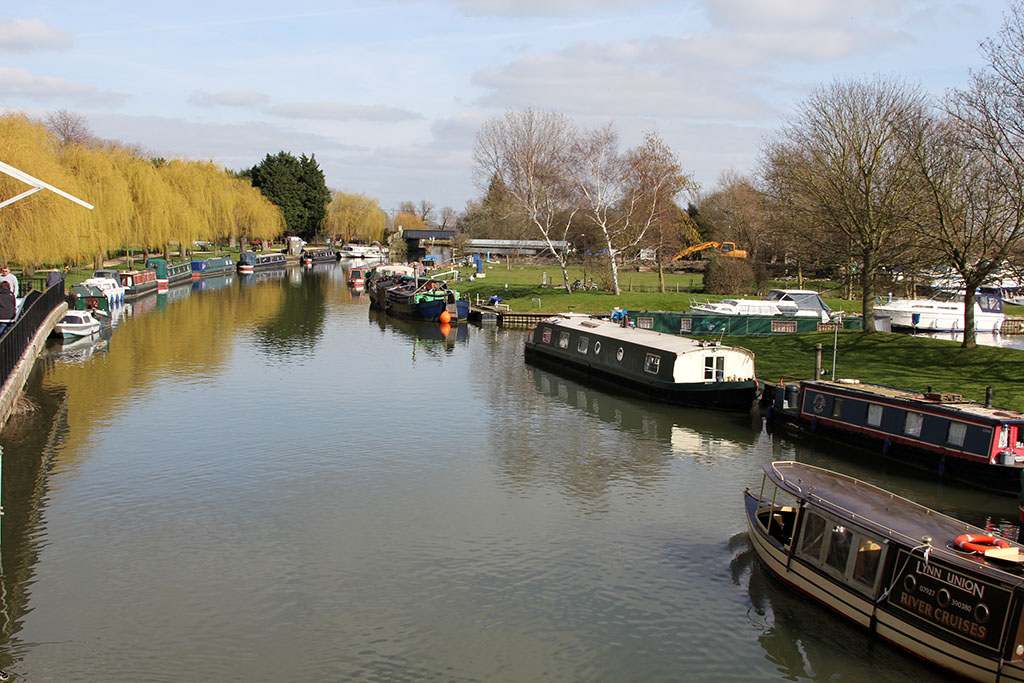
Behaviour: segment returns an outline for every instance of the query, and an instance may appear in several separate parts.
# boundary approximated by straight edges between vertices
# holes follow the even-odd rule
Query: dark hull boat
[[[338,260],[338,254],[334,249],[324,248],[325,249],[308,250],[304,251],[301,257],[302,265],[311,266],[315,263],[333,262]]]
[[[225,256],[223,257],[213,257],[203,260],[193,260],[191,263],[192,279],[195,280],[222,276],[235,271],[235,264],[231,257]]]
[[[402,283],[384,290],[383,295],[384,310],[389,314],[416,320],[435,321],[454,323],[467,320],[469,313],[469,303],[461,297],[460,293],[447,287],[445,282],[438,280],[415,280]]]
[[[526,339],[525,359],[560,371],[603,382],[614,388],[653,399],[682,405],[730,410],[750,410],[757,396],[758,384],[755,378],[753,353],[746,349],[624,326],[610,321],[582,316],[556,316],[540,322]]]
[[[171,286],[178,284],[182,284],[191,281],[191,263],[188,261],[177,261],[179,262],[168,261],[162,258],[152,258],[147,260],[146,264],[147,268],[153,269],[156,273],[157,283],[159,291],[165,291]]]
[[[259,254],[249,251],[242,254],[237,265],[237,269],[240,274],[250,274],[258,271],[276,269],[284,269],[287,265],[287,257],[282,253],[273,253]]]
[[[759,494],[746,489],[744,495],[750,542],[765,567],[780,580],[882,638],[915,655],[973,681],[1024,681],[1024,554],[1021,546],[852,477],[796,462],[776,462],[766,466]]]
[[[834,381],[807,380],[779,387],[767,416],[770,423],[781,424],[861,444],[890,459],[931,472],[938,476],[1004,494],[1017,495],[1021,489],[1021,474],[1024,469],[1024,414],[966,400],[956,394],[920,393],[843,379]]]

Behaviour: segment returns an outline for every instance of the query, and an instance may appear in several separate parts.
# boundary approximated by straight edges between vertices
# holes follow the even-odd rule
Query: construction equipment
[[[672,257],[671,261],[675,261],[690,255],[707,249],[714,248],[718,250],[724,256],[735,258],[747,258],[748,255],[746,250],[738,249],[734,242],[724,242],[708,241],[703,243],[691,246],[684,249]]]

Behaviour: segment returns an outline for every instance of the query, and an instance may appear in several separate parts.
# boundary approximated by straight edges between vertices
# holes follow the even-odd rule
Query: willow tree
[[[903,133],[925,110],[926,100],[920,89],[896,79],[877,77],[870,82],[838,81],[817,88],[763,151],[763,177],[772,201],[795,217],[797,223],[816,227],[814,242],[821,251],[834,246],[857,259],[865,333],[874,331],[873,286],[878,269],[900,251],[902,238],[911,232],[908,214],[912,210],[915,176],[912,162],[903,142]]]
[[[347,193],[338,191],[334,193],[322,226],[323,230],[329,234],[339,237],[346,243],[354,238],[363,238],[382,242],[386,233],[386,218],[377,200],[359,193]]]
[[[4,207],[0,211],[3,227],[0,231],[0,262],[14,261],[25,264],[62,260],[76,254],[78,234],[88,229],[89,216],[78,207],[50,192],[39,192],[26,199]],[[83,191],[84,187],[58,160],[53,138],[43,127],[20,114],[9,114],[0,118],[0,160],[44,181],[93,203],[89,194]],[[0,199],[9,199],[30,189],[24,183],[0,173]]]

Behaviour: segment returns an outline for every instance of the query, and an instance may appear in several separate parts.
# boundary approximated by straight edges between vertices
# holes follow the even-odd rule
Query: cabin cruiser
[[[824,302],[817,291],[807,290],[773,289],[765,299],[726,299],[716,302],[695,303],[691,305],[691,312],[724,315],[778,316],[811,317],[819,318],[823,322],[828,322],[832,311]]]
[[[71,310],[55,325],[53,334],[64,339],[73,339],[93,336],[99,333],[102,324],[93,317],[89,311]]]
[[[965,306],[963,301],[941,301],[933,299],[893,299],[882,304],[875,305],[874,310],[876,314],[890,317],[892,329],[899,329],[934,332],[964,331]],[[975,331],[999,333],[1006,316],[1003,312],[1003,302],[999,294],[978,292],[975,296],[974,313]]]

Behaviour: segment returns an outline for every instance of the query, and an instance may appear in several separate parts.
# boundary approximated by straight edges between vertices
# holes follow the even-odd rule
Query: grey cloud
[[[561,16],[593,12],[595,9],[631,11],[644,4],[665,4],[663,0],[455,0],[455,5],[458,11],[471,15],[534,16]]]
[[[257,107],[266,104],[270,98],[265,93],[249,90],[237,90],[235,91],[223,91],[212,93],[197,91],[188,98],[188,102],[195,105],[207,107],[214,106],[245,107]]]
[[[396,122],[423,119],[422,115],[402,109],[383,105],[372,106],[349,104],[338,102],[301,102],[271,106],[266,109],[266,113],[285,118],[340,121],[357,120],[376,122]]]
[[[36,50],[54,50],[65,49],[71,46],[72,42],[70,35],[60,30],[47,25],[36,19],[18,19],[10,20],[0,18],[0,51],[13,52],[28,52]]]
[[[36,75],[24,69],[0,66],[0,95],[11,97],[25,97],[36,101],[45,102],[64,100],[97,105],[118,105],[128,98],[125,94],[99,91],[91,85],[74,82],[66,79]]]

